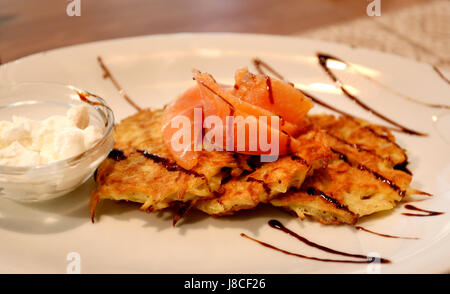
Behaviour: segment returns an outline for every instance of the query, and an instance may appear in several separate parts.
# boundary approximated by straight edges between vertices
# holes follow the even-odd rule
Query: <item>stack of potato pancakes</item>
[[[142,203],[141,209],[150,212],[177,206],[174,223],[190,209],[197,209],[213,216],[231,215],[238,211],[252,209],[262,202],[292,212],[303,220],[308,216],[324,224],[354,224],[363,216],[394,208],[397,202],[407,195],[420,192],[409,187],[412,177],[405,167],[407,163],[406,151],[395,143],[395,138],[386,128],[347,116],[336,117],[328,114],[307,115],[313,103],[291,84],[261,75],[253,75],[245,69],[236,72],[236,83],[234,87],[225,88],[216,83],[209,75],[195,72],[196,88],[189,90],[170,106],[160,110],[143,110],[125,119],[115,127],[115,145],[108,157],[97,170],[95,177],[98,186],[91,196],[91,216],[93,220],[98,201],[105,199]],[[261,162],[258,152],[210,151],[200,151],[190,155],[188,160],[172,150],[167,139],[167,132],[164,128],[175,113],[183,113],[197,105],[210,112],[212,108],[218,113],[228,106],[231,114],[256,115],[267,112],[278,115],[287,125],[295,125],[294,130],[281,131],[288,139],[289,144],[297,147],[281,153],[277,160],[272,162]]]

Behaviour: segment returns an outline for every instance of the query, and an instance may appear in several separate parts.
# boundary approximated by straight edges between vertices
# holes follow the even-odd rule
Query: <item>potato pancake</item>
[[[197,166],[189,171],[182,168],[174,162],[163,142],[161,130],[161,124],[162,110],[143,110],[125,119],[116,127],[114,136],[115,142],[114,148],[108,157],[99,167],[95,176],[98,186],[91,198],[91,215],[93,219],[98,201],[102,199],[123,200],[142,203],[141,209],[149,212],[166,208],[174,201],[188,202],[204,197],[212,197],[214,191],[219,189],[222,179],[226,175],[225,170],[238,176],[246,167],[239,165],[245,160],[240,158],[241,155],[225,152],[202,152]]]
[[[387,129],[347,117],[336,118],[330,115],[315,115],[310,117],[313,129],[326,130],[326,143],[331,149],[335,157],[326,168],[315,171],[312,176],[307,178],[300,190],[291,191],[270,202],[274,205],[293,211],[302,219],[309,216],[325,224],[336,224],[341,223],[354,224],[359,217],[394,208],[397,202],[402,200],[404,196],[411,194],[427,194],[409,187],[412,176],[404,167],[408,160],[404,150],[396,144],[393,135]]]
[[[291,188],[300,188],[306,177],[312,174],[315,169],[326,167],[332,154],[325,143],[327,135],[322,132],[314,130],[298,138],[303,150],[293,155],[281,157],[276,161],[263,164],[250,173],[231,180],[227,183],[223,185],[221,190],[216,193],[216,198],[212,199],[201,200],[197,203],[196,208],[206,213],[218,216],[231,214],[239,210],[252,208],[256,206],[260,203],[267,203],[272,199],[281,194],[286,192]]]

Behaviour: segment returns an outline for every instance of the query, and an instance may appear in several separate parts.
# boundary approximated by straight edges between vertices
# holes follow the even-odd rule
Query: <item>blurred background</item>
[[[8,62],[33,53],[70,45],[114,38],[151,34],[186,32],[236,32],[285,35],[334,41],[361,47],[365,47],[401,55],[438,66],[447,71],[450,63],[450,1],[446,0],[256,0],[61,0],[0,0],[0,58],[3,63]],[[378,16],[369,16],[367,10],[368,5],[378,4]],[[70,4],[72,15],[77,11],[80,15],[69,16],[67,11]],[[80,3],[79,12],[74,7],[76,2]],[[373,6],[372,13],[376,12]]]

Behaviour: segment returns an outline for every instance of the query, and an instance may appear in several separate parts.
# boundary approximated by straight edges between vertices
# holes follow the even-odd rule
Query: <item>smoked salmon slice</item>
[[[278,156],[297,152],[301,146],[299,141],[294,138],[301,133],[306,114],[312,106],[312,102],[293,87],[278,80],[260,75],[251,75],[246,69],[236,72],[236,88],[227,90],[217,83],[211,75],[194,70],[193,77],[197,85],[187,90],[164,110],[162,133],[164,142],[177,164],[189,171],[198,164],[200,150],[207,150],[205,143],[214,150],[224,150],[253,155],[274,155]],[[189,127],[183,130],[183,126],[177,123],[180,118],[189,123]],[[179,138],[180,131],[189,134],[188,142],[184,142],[185,137]],[[214,118],[216,122],[208,124],[209,118]]]
[[[162,118],[162,133],[164,142],[170,153],[178,165],[188,170],[192,169],[198,162],[199,153],[198,148],[195,148],[198,143],[199,138],[199,134],[195,134],[199,127],[198,124],[203,122],[195,121],[195,108],[200,109],[202,108],[202,100],[200,94],[200,90],[198,86],[195,86],[190,88],[165,108]],[[176,134],[183,127],[173,127],[171,124],[176,122],[178,115],[188,119],[190,123],[190,142],[174,142],[180,139]],[[180,150],[179,148],[174,148],[175,143],[179,143],[184,144],[184,148]]]
[[[209,142],[222,149],[230,151],[230,145],[226,145],[232,140],[233,144],[231,147],[233,151],[245,154],[258,155],[269,155],[273,150],[264,150],[263,145],[272,145],[271,137],[278,139],[277,147],[278,147],[277,155],[284,155],[292,152],[298,145],[296,141],[291,135],[299,133],[294,125],[283,121],[278,116],[271,112],[243,101],[221,87],[214,79],[211,75],[197,71],[193,71],[194,78],[197,82],[203,102],[204,118],[213,115],[219,116],[222,124],[214,126],[216,130],[217,134],[222,134],[223,142]],[[232,133],[226,131],[225,127],[228,123],[226,119],[227,116],[238,118],[246,119],[246,123],[241,125],[236,118],[231,128]],[[277,127],[272,128],[272,117],[278,118],[280,121]],[[267,122],[260,122],[259,117],[264,117]],[[240,139],[239,134],[245,134],[245,140]],[[262,134],[265,134],[265,139],[261,140]],[[245,132],[242,131],[241,127],[246,127]],[[248,118],[250,117],[256,118],[253,120]]]
[[[199,86],[204,87],[201,91],[204,95],[203,104],[204,102],[204,113],[206,118],[209,115],[218,115],[222,117],[224,114],[229,115],[233,115],[233,113],[238,111],[242,114],[246,114],[249,116],[253,116],[257,118],[263,116],[269,118],[273,116],[280,116],[271,111],[252,104],[242,100],[239,96],[235,96],[232,92],[226,90],[221,87],[210,74],[204,73],[194,70],[193,75]],[[296,136],[300,134],[301,130],[295,125],[287,121],[285,121],[283,117],[280,117],[280,129],[284,132],[292,136]],[[214,103],[214,106],[210,106],[209,103]]]
[[[291,85],[280,80],[263,75],[254,75],[245,68],[236,71],[235,78],[234,94],[244,101],[272,112],[289,122],[296,125],[301,129],[304,125],[306,115],[313,106],[313,102],[300,91]]]

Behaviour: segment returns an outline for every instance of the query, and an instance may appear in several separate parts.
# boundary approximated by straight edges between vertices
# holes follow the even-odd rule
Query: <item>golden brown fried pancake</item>
[[[359,217],[347,209],[348,208],[318,190],[311,189],[308,191],[290,191],[284,195],[275,199],[270,202],[274,206],[283,208],[296,214],[300,219],[304,220],[307,216],[324,224],[338,224],[342,223],[349,224],[354,224]]]
[[[108,158],[100,165],[96,174],[96,178],[98,185],[91,198],[91,215],[94,215],[96,205],[100,199],[123,200],[143,203],[141,210],[151,211],[166,208],[174,201],[188,202],[203,197],[211,197],[213,192],[219,189],[222,179],[225,175],[224,170],[229,169],[232,174],[239,175],[246,167],[239,166],[243,160],[237,155],[225,152],[203,152],[200,157],[198,165],[189,172],[175,164],[163,142],[161,131],[161,120],[162,110],[143,110],[127,118],[115,127],[115,148]]]
[[[294,212],[303,219],[308,215],[321,222],[327,224],[347,223],[352,224],[356,222],[359,217],[394,208],[397,202],[401,200],[406,194],[423,193],[409,187],[412,177],[407,171],[396,169],[403,163],[407,162],[405,151],[396,144],[391,133],[386,129],[347,117],[341,117],[337,119],[329,115],[315,115],[310,117],[314,128],[327,130],[326,143],[335,155],[335,159],[325,168],[315,171],[313,175],[306,179],[300,191],[291,191],[270,202],[275,206],[283,207]]]
[[[360,149],[370,150],[379,156],[392,162],[393,165],[401,164],[407,160],[405,150],[395,143],[395,138],[390,131],[383,127],[371,124],[365,121],[346,116],[341,116],[337,118],[332,115],[311,115],[309,118],[313,127],[324,130],[329,134],[341,139],[349,144],[353,144]]]
[[[268,203],[294,212],[303,220],[307,215],[325,224],[353,224],[362,216],[393,208],[406,194],[423,193],[409,187],[412,177],[404,167],[407,161],[405,151],[395,143],[394,137],[387,129],[348,117],[336,117],[329,115],[315,115],[310,117],[310,131],[298,138],[304,148],[296,154],[282,157],[272,163],[255,163],[255,157],[226,152],[201,152],[198,165],[194,169],[187,171],[175,164],[163,142],[161,132],[161,120],[162,110],[143,110],[121,122],[115,129],[115,148],[108,158],[99,166],[96,178],[98,185],[91,199],[91,215],[94,215],[96,205],[100,199],[123,200],[143,203],[141,209],[148,211],[164,209],[177,203],[186,203],[186,207],[193,207],[212,215],[227,215],[243,209],[250,209],[261,203]]]
[[[229,214],[240,209],[255,207],[259,202],[268,202],[277,195],[285,192],[291,187],[299,188],[307,175],[311,174],[314,169],[326,166],[332,154],[324,143],[326,138],[323,132],[313,130],[299,138],[303,146],[302,151],[297,154],[280,158],[274,162],[253,164],[255,157],[227,152],[202,152],[197,166],[188,172],[174,163],[162,140],[161,129],[161,110],[154,111],[143,110],[121,122],[115,129],[115,148],[108,158],[99,166],[96,177],[98,186],[91,199],[91,214],[93,215],[99,199],[123,200],[143,203],[141,209],[148,211],[159,210],[170,206],[175,202],[197,202],[197,208],[207,213],[217,215]],[[227,177],[227,183],[221,186],[222,180]]]
[[[300,188],[306,176],[311,175],[314,169],[325,167],[332,155],[329,148],[324,143],[326,139],[326,135],[319,131],[312,131],[298,138],[302,145],[302,151],[294,155],[283,157],[274,162],[266,163],[259,167],[249,174],[230,180],[227,184],[222,185],[221,190],[216,193],[216,198],[201,200],[196,204],[196,208],[211,215],[226,215],[231,214],[239,210],[252,208],[256,206],[260,203],[267,203],[280,194],[287,192],[289,188]]]

